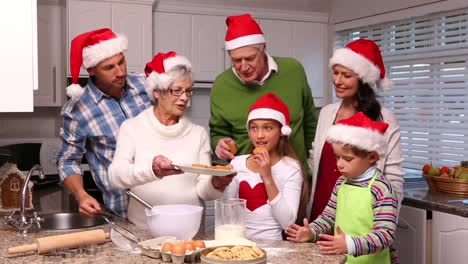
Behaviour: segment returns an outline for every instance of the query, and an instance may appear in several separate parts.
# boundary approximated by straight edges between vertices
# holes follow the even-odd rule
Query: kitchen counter
[[[402,202],[403,205],[409,206],[426,210],[433,211],[438,211],[450,214],[458,215],[464,217],[468,217],[468,205],[464,205],[461,203],[448,203],[448,200],[453,200],[468,199],[467,195],[464,197],[462,196],[452,195],[444,193],[430,191],[426,185],[425,187],[407,188],[404,189],[404,198]]]
[[[299,263],[331,263],[336,264],[345,262],[345,255],[333,256],[320,254],[315,243],[294,243],[286,241],[261,241],[256,244],[267,251],[268,260],[268,264]],[[6,249],[10,247],[34,242],[34,237],[39,237],[63,234],[63,232],[47,232],[43,231],[35,234],[30,234],[25,238],[18,235],[16,231],[2,227],[0,230],[0,244],[1,250],[0,263],[52,263],[50,257],[32,254],[26,254],[13,257],[7,257]],[[133,254],[119,250],[110,241],[100,246],[104,250],[91,257],[79,256],[68,259],[59,259],[64,263],[165,263],[160,259],[155,259],[137,254]],[[138,228],[134,225],[123,219],[119,219],[115,221],[130,230],[142,240],[150,239],[151,235],[146,231]],[[101,227],[108,232],[109,227],[106,225]]]

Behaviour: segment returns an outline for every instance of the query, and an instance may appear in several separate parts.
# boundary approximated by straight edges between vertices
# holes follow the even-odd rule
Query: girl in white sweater
[[[300,163],[289,142],[288,136],[292,133],[289,124],[289,110],[285,103],[273,93],[268,93],[257,100],[250,109],[247,120],[247,127],[251,143],[251,148],[255,147],[253,154],[237,156],[230,162],[238,174],[226,189],[224,197],[229,198],[242,198],[247,200],[246,219],[246,237],[250,239],[282,240],[282,229],[295,222],[298,212],[302,194],[306,194],[303,186],[306,182]]]

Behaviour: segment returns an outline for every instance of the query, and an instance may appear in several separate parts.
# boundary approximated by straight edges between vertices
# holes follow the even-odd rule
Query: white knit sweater
[[[153,113],[153,106],[134,117],[127,120],[121,125],[117,140],[115,156],[109,168],[109,175],[110,183],[116,188],[129,189],[133,192],[152,205],[173,204],[190,204],[204,206],[203,200],[212,200],[221,197],[222,193],[215,189],[211,183],[211,176],[189,173],[167,176],[160,180],[154,174],[152,168],[152,159],[158,155],[164,155],[175,163],[188,164],[198,163],[203,164],[210,164],[210,147],[208,134],[204,128],[194,124],[185,117],[181,117],[178,123],[170,126],[166,126],[160,123]],[[130,198],[128,210],[128,219],[139,227],[146,227],[144,207]]]
[[[378,167],[389,180],[392,184],[393,189],[396,195],[400,205],[403,198],[403,180],[402,161],[403,161],[400,143],[400,128],[397,120],[394,114],[386,108],[382,107],[381,112],[383,118],[383,122],[390,124],[384,135],[388,142],[387,154],[378,161]],[[326,140],[326,134],[328,130],[333,124],[342,101],[341,100],[335,103],[330,104],[321,109],[318,122],[314,141],[309,155],[308,164],[312,173],[312,182],[310,198],[307,210],[307,215],[310,215],[316,186],[320,159],[322,154],[322,150]]]

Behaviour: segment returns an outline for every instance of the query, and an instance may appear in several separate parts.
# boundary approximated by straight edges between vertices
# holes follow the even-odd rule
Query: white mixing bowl
[[[202,217],[203,207],[194,205],[173,204],[175,205],[163,205],[155,206],[150,210],[145,208],[147,224],[153,237],[168,236],[174,236],[179,240],[191,240],[197,233],[199,229]]]

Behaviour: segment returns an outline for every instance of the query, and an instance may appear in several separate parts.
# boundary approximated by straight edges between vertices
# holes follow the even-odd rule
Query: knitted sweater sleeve
[[[280,224],[283,229],[289,225],[294,223],[297,217],[301,193],[302,184],[303,180],[300,169],[296,169],[298,170],[293,170],[292,174],[288,178],[282,189],[281,189],[276,197],[271,201],[269,201],[270,207],[271,205],[273,215]]]
[[[303,123],[304,136],[304,140],[306,148],[306,154],[308,155],[314,139],[316,131],[318,118],[312,95],[311,89],[308,83],[305,71],[303,75],[304,76],[303,97],[303,106],[302,108],[304,112]],[[301,68],[303,72],[304,70],[302,66]]]
[[[404,174],[402,168],[402,161],[403,161],[400,143],[400,127],[396,118],[394,114],[390,110],[386,109],[382,109],[383,121],[389,124],[389,127],[384,135],[387,139],[388,144],[387,155],[385,162],[385,164],[379,166],[379,167],[383,173],[391,183],[392,187],[396,194],[397,200],[401,203],[403,196],[403,184],[404,180],[403,178]]]
[[[198,195],[201,199],[208,201],[209,200],[213,200],[221,197],[223,193],[218,190],[214,188],[211,182],[213,176],[209,175],[199,174],[196,178],[196,187]],[[201,164],[211,164],[211,153],[209,140],[208,135],[204,128],[201,134],[199,149],[200,154],[199,155],[199,159]]]
[[[138,185],[144,184],[158,179],[152,169],[152,163],[136,165],[134,164],[135,150],[135,143],[137,140],[135,135],[133,135],[134,127],[138,127],[131,123],[137,120],[133,119],[130,119],[123,122],[120,128],[117,139],[116,150],[113,160],[108,169],[109,181],[113,187],[123,189],[128,189]]]
[[[336,217],[337,196],[338,190],[343,182],[344,178],[342,175],[337,181],[332,192],[331,196],[327,205],[320,216],[310,224],[310,228],[313,234],[313,238],[312,241],[314,242],[318,240],[318,235],[324,233],[328,234],[334,232],[334,229]]]

